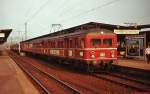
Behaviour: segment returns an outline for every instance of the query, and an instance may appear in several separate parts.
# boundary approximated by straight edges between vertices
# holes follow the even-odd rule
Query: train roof
[[[101,23],[94,22],[91,22],[83,24],[77,26],[66,29],[59,31],[48,34],[33,38],[28,40],[22,41],[23,42],[28,42],[36,39],[45,38],[46,37],[59,35],[64,34],[73,33],[81,30],[85,30],[95,28],[104,28],[110,30],[119,29],[117,28],[122,29],[139,29],[143,28],[150,27],[150,25],[141,25],[134,27],[136,26],[122,26],[109,24]]]

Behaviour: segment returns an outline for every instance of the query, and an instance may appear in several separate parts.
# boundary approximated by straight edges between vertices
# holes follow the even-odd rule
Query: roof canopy
[[[150,25],[149,24],[145,25],[130,26],[124,26],[116,25],[101,23],[94,22],[91,22],[87,23],[76,26],[66,29],[55,32],[48,34],[37,37],[27,40],[24,41],[29,41],[40,38],[51,36],[55,36],[56,35],[69,33],[76,32],[79,30],[85,30],[93,28],[104,28],[110,30],[118,29],[127,30],[127,29],[134,30],[140,30],[146,28],[148,28],[149,27],[150,29]]]
[[[0,30],[0,44],[2,44],[7,41],[7,39],[12,30],[13,29],[2,29],[4,30]]]

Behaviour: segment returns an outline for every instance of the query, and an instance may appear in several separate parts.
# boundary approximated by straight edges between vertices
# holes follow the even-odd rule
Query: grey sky
[[[103,23],[114,24],[124,25],[125,22],[130,22],[140,24],[146,24],[150,23],[150,10],[149,12],[150,6],[150,0],[0,0],[0,28],[13,28],[14,30],[12,34],[10,35],[15,37],[17,35],[16,31],[24,31],[24,23],[27,22],[28,24],[28,38],[30,38],[38,36],[49,33],[51,24],[56,24],[58,23],[63,25],[63,28],[66,28],[74,26],[91,21]]]

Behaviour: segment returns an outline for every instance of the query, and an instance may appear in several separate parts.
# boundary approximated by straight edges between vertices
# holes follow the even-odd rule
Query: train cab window
[[[103,39],[103,44],[105,47],[109,47],[112,46],[112,39]]]
[[[101,44],[101,39],[91,39],[90,43],[92,47],[99,47]]]

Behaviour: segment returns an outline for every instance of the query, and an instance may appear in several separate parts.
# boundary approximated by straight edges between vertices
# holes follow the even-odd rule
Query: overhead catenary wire
[[[41,6],[30,18],[29,18],[24,22],[27,23],[28,23],[33,20],[36,16],[37,15],[47,6],[50,0],[48,0],[42,5]],[[52,11],[54,11],[54,12],[58,10],[58,9],[62,9],[62,7],[66,6],[63,4],[67,4],[65,3],[69,1],[65,0],[59,7]],[[27,13],[26,15],[28,15]],[[42,26],[43,26],[43,25],[42,24]]]
[[[71,21],[72,18],[76,19],[82,15],[84,15],[88,13],[96,10],[107,6],[112,4],[120,0],[114,0],[109,2],[108,2],[104,4],[93,8],[89,10],[83,12],[74,16],[74,14],[72,17],[65,19],[61,19],[63,20],[56,21],[56,23],[60,23],[59,24],[64,21],[66,22],[66,20],[69,21]],[[41,6],[31,17],[26,20],[26,22],[28,22],[34,19],[36,16],[37,15],[44,9],[50,0],[48,0],[42,5]],[[66,2],[66,1],[62,4],[63,6]],[[58,9],[61,7],[56,8]],[[48,27],[49,29],[49,24]],[[46,28],[45,30],[47,30]]]
[[[89,10],[83,12],[74,16],[74,14],[72,17],[61,20],[57,21],[57,23],[60,23],[66,21],[64,22],[71,21],[72,18],[75,19],[81,16],[82,15],[84,15],[88,13],[96,10],[99,9],[103,8],[117,2],[117,1],[121,1],[119,0],[113,0],[104,4],[93,8]],[[48,26],[46,30],[50,29],[49,28],[49,26]],[[64,12],[64,14],[65,14],[65,13]]]
[[[34,17],[36,17],[46,6],[50,3],[48,2],[52,0],[48,0],[42,5],[41,5],[39,9],[29,18],[24,22],[28,22],[34,19]]]
[[[58,21],[60,22],[60,23],[64,21],[66,22],[67,21],[71,21],[69,20],[73,18],[74,19],[75,19],[90,12],[95,11],[95,10],[103,8],[117,2],[117,1],[121,1],[119,0],[114,0],[109,2],[108,2],[104,4],[93,8],[89,10],[88,10],[76,15],[69,18],[67,18],[63,20]]]
[[[136,19],[139,19],[139,22],[142,22],[142,20],[145,20],[149,18],[150,19],[150,16],[148,15],[144,15],[146,16],[143,16],[139,18]],[[150,21],[150,20],[149,20],[149,21]]]
[[[67,1],[68,2],[69,1],[65,0],[66,1],[62,2],[62,4],[57,7],[57,8],[53,10],[54,12],[61,8],[62,11],[65,5]],[[46,23],[45,25],[41,24],[41,26],[44,30],[48,28],[47,27],[53,29],[52,28],[51,25],[54,24],[59,24],[57,23],[52,23],[50,26],[48,23],[48,27]],[[62,26],[61,28],[63,28]],[[68,4],[69,3],[67,3],[67,4]],[[63,7],[63,8],[62,9],[62,7]],[[50,29],[50,31],[51,31],[51,30]],[[46,27],[45,26],[46,25]]]

